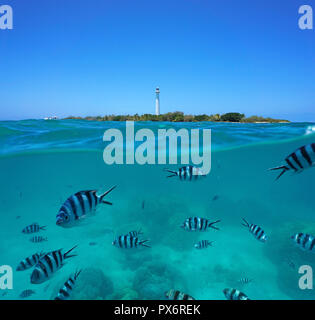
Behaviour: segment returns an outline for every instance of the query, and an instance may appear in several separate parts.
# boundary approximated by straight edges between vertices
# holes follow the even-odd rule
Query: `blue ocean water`
[[[125,131],[125,122],[101,122],[74,120],[25,120],[0,122],[0,170],[1,179],[0,206],[1,222],[0,247],[1,265],[10,265],[14,269],[12,290],[0,290],[0,299],[21,299],[20,295],[23,290],[29,289],[35,291],[28,299],[53,299],[66,280],[77,270],[82,270],[72,295],[72,299],[165,299],[165,292],[171,289],[179,290],[198,299],[225,299],[222,290],[226,288],[237,288],[253,299],[315,299],[314,290],[301,290],[298,286],[298,266],[307,264],[315,266],[315,255],[301,250],[294,245],[289,236],[300,231],[315,234],[315,214],[314,191],[315,169],[307,169],[304,173],[293,175],[287,173],[276,182],[277,173],[266,169],[280,165],[285,157],[302,145],[315,142],[315,123],[292,123],[288,124],[183,123],[140,122],[135,124],[135,129],[148,128],[156,133],[158,129],[212,129],[212,166],[210,174],[206,178],[193,182],[183,182],[176,178],[166,178],[165,167],[176,168],[180,166],[150,165],[106,165],[103,160],[103,134],[106,129],[115,128]],[[118,186],[105,198],[114,205],[100,205],[95,215],[85,219],[79,227],[63,228],[56,225],[56,215],[63,202],[71,195],[82,190],[106,190],[114,185]],[[66,251],[76,245],[77,256],[66,260],[65,264],[52,278],[41,284],[31,284],[30,277],[32,270],[14,271],[20,261],[37,252],[43,251],[47,252],[62,248]],[[111,246],[114,237],[140,228],[143,233],[142,238],[150,240],[151,247],[125,250]],[[220,221],[218,230],[212,229],[205,233],[188,232],[179,227],[190,216],[198,216]],[[242,218],[261,226],[270,237],[266,243],[259,242],[241,224]],[[47,229],[34,234],[23,234],[22,229],[35,221]],[[203,250],[196,250],[193,245],[200,240],[214,241],[213,246]],[[48,241],[37,243],[29,241],[35,234],[47,237]],[[241,284],[238,280],[246,277],[254,280],[248,284]]]

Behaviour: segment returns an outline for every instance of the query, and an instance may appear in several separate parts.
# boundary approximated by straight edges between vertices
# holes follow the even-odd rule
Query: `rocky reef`
[[[315,256],[314,252],[304,251],[295,245],[294,241],[290,237],[298,232],[307,233],[315,236],[315,226],[314,222],[301,222],[297,221],[295,222],[285,223],[273,230],[273,233],[271,234],[268,246],[264,246],[264,252],[266,256],[276,267],[278,271],[278,279],[277,284],[280,290],[293,299],[315,299],[315,290],[301,290],[298,285],[299,278],[303,275],[298,273],[299,266],[306,265],[315,266]]]

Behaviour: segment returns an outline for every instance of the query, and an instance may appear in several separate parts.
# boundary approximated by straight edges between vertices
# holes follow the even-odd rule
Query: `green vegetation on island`
[[[288,123],[288,120],[282,120],[278,119],[266,118],[259,116],[251,116],[246,118],[244,114],[233,112],[220,115],[221,114],[208,115],[204,114],[200,115],[187,115],[182,112],[176,111],[178,112],[171,112],[159,115],[148,114],[138,115],[139,114],[131,115],[112,115],[100,116],[92,117],[94,116],[80,117],[70,116],[64,119],[76,119],[80,120],[101,121],[152,121],[175,122],[199,122],[203,121],[220,122],[228,122],[251,123],[279,123],[283,122]]]

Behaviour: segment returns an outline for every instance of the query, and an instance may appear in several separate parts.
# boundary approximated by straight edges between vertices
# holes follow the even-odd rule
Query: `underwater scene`
[[[156,133],[158,129],[211,129],[211,172],[205,176],[189,179],[194,168],[180,164],[175,165],[105,164],[102,153],[108,142],[102,141],[105,130],[115,128],[124,132],[126,122],[104,122],[77,120],[22,120],[24,121],[0,121],[0,208],[1,220],[0,247],[1,265],[11,266],[13,271],[13,289],[0,290],[0,300],[23,299],[124,300],[139,299],[158,300],[175,299],[219,300],[232,298],[257,300],[282,299],[315,299],[315,291],[299,289],[299,267],[303,265],[315,266],[315,203],[314,199],[315,163],[315,123],[302,123],[254,124],[198,122],[193,123],[135,122],[135,131],[146,127]]]

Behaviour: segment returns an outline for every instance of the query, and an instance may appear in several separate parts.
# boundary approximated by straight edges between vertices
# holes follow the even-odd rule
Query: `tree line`
[[[220,114],[208,115],[204,114],[200,115],[187,115],[179,111],[171,112],[159,115],[150,114],[146,114],[138,115],[140,114],[128,115],[116,115],[94,116],[80,117],[70,116],[64,119],[74,119],[96,121],[152,121],[175,122],[199,122],[203,121],[222,122],[239,122],[246,123],[265,122],[274,123],[285,122],[289,122],[288,120],[274,119],[268,117],[266,118],[259,116],[253,116],[247,117],[243,114],[235,112],[226,113],[221,115]]]

